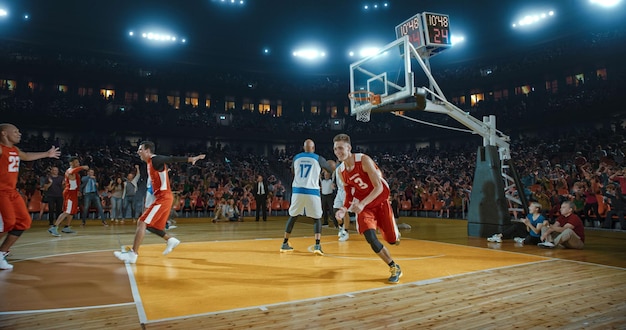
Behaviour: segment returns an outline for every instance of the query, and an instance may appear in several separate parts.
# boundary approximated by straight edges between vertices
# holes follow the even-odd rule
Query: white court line
[[[79,310],[107,308],[116,307],[132,306],[135,303],[121,303],[119,304],[102,305],[94,306],[85,306],[81,307],[61,308],[50,309],[32,310],[16,311],[4,312],[0,312],[0,315],[14,315],[25,314],[40,313],[63,312]]]
[[[126,263],[126,268],[129,279],[132,294],[137,310],[140,324],[144,324],[147,322],[147,318],[143,304],[134,275],[133,269],[131,264]]]

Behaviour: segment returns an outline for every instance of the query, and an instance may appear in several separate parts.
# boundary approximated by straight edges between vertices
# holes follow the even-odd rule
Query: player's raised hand
[[[51,158],[55,158],[57,159],[59,158],[61,153],[59,148],[54,146],[52,146],[47,152],[47,157]]]

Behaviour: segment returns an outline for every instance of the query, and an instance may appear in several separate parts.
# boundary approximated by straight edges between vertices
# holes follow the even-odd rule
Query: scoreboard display
[[[450,21],[448,15],[429,12],[423,12],[415,15],[396,26],[395,30],[397,39],[401,38],[408,35],[409,41],[418,52],[424,56],[433,56],[446,49],[452,46],[450,28]]]
[[[409,36],[409,42],[417,49],[422,46],[424,46],[424,41],[422,31],[422,14],[416,14],[416,15],[408,19],[397,26],[396,27],[396,38],[398,39],[403,37],[407,35]]]
[[[426,12],[425,11],[422,15],[425,28],[424,31],[426,35],[425,37],[427,45],[440,45],[451,46],[451,37],[449,27],[449,16],[441,14]]]

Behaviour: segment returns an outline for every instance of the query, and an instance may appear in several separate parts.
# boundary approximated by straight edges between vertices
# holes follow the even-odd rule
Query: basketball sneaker
[[[173,237],[172,237],[167,240],[167,246],[165,250],[163,251],[163,255],[166,255],[170,253],[176,247],[180,244],[180,241],[177,239]]]
[[[48,231],[52,236],[58,237],[62,236],[58,233],[58,228],[57,226],[53,226],[49,228]]]
[[[516,237],[515,236],[514,241],[519,244],[523,244],[525,240],[525,238],[520,237]]]
[[[290,252],[294,250],[288,243],[283,243],[280,249],[280,252]]]
[[[347,241],[349,238],[349,234],[347,230],[343,229],[339,231],[338,238],[339,236],[338,240],[341,242]]]
[[[10,253],[8,252],[0,252],[0,270],[9,270],[13,269],[13,265],[9,264],[7,260],[6,261],[6,256]]]
[[[123,252],[119,251],[115,251],[114,254],[118,259],[125,262],[126,263],[135,264],[137,260],[138,256],[134,251]]]
[[[502,241],[501,235],[499,234],[495,234],[487,239],[489,243],[490,242],[501,243]]]
[[[393,283],[394,284],[398,283],[403,274],[399,265],[395,264],[395,265],[390,267],[390,271],[391,275],[388,280],[389,283]]]
[[[324,254],[324,253],[321,248],[321,245],[319,244],[315,244],[313,249],[313,253],[317,255],[323,256]]]
[[[72,230],[70,226],[67,226],[65,227],[61,230],[63,234],[64,233],[76,233],[76,232]]]
[[[546,248],[551,249],[555,248],[555,245],[551,242],[540,242],[542,243],[538,243],[537,245],[542,248]]]

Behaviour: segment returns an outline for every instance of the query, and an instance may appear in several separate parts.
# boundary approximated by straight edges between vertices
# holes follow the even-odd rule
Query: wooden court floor
[[[179,219],[177,228],[169,231],[184,242],[168,256],[160,255],[165,245],[161,239],[152,235],[146,237],[136,265],[125,265],[113,257],[112,251],[131,243],[134,232],[134,224],[99,226],[95,221],[84,228],[76,227],[77,233],[55,238],[46,233],[46,223],[37,221],[14,247],[9,260],[16,267],[11,271],[0,271],[0,329],[96,329],[104,327],[119,329],[239,329],[243,328],[328,329],[416,329],[478,329],[515,328],[626,329],[626,233],[602,230],[587,230],[587,248],[582,251],[541,249],[535,246],[521,246],[512,242],[488,243],[483,238],[467,237],[466,221],[417,218],[401,218],[413,228],[402,231],[402,244],[388,248],[405,273],[399,285],[387,284],[388,267],[374,255],[363,238],[352,231],[349,242],[338,242],[335,228],[325,228],[322,239],[323,257],[312,254],[312,222],[304,217],[297,223],[290,242],[296,251],[279,253],[286,217],[277,215],[266,222],[214,223],[202,218]]]

